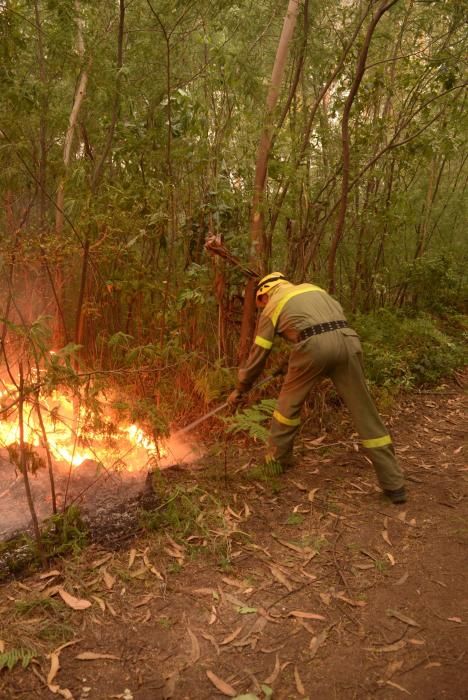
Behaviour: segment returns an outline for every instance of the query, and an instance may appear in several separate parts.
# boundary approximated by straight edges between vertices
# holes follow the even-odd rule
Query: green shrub
[[[463,261],[454,259],[454,255],[441,253],[437,255],[428,253],[403,267],[403,274],[412,307],[421,310],[443,314],[449,309],[454,310],[460,308],[466,298],[467,286],[467,278]]]
[[[438,319],[426,313],[420,313],[414,316],[406,316],[401,312],[388,309],[381,309],[366,315],[357,315],[353,321],[354,326],[360,335],[363,346],[366,375],[371,382],[381,386],[407,389],[426,384],[432,384],[466,363],[466,345],[463,338],[466,333],[466,321],[460,315]]]

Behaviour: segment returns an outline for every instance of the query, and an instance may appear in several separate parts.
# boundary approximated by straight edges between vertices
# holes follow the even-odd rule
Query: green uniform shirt
[[[294,285],[286,281],[273,288],[269,295],[269,302],[262,312],[258,321],[256,337],[245,366],[238,371],[239,388],[243,391],[249,390],[257,377],[262,371],[272,347],[275,334],[279,334],[288,342],[297,343],[301,331],[313,325],[339,320],[346,320],[341,305],[323,290],[315,285],[308,284]]]

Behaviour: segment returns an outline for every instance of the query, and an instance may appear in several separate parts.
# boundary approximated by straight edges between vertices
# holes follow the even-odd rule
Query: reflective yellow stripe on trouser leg
[[[295,434],[301,422],[300,417],[294,418],[289,418],[285,416],[279,411],[275,410],[272,417],[273,418],[270,431],[268,457],[276,461],[277,459],[282,465],[292,462],[292,447]]]
[[[361,441],[363,446],[364,447],[369,449],[382,447],[386,445],[392,444],[391,436],[387,434],[378,438],[364,439]]]
[[[277,410],[276,409],[273,413],[273,417],[280,423],[287,426],[296,426],[300,425],[301,421],[300,418],[297,418],[291,419],[284,416]]]
[[[402,487],[404,483],[404,476],[396,458],[393,443],[390,435],[387,434],[376,438],[362,439],[361,442],[362,446],[366,449],[375,469],[380,484],[383,489],[396,490]]]

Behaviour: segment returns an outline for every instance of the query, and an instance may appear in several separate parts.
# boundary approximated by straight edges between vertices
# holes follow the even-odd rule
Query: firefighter
[[[311,284],[293,285],[281,272],[273,272],[260,279],[256,289],[256,303],[261,312],[257,327],[257,333],[245,367],[239,369],[237,386],[227,399],[232,406],[238,406],[264,368],[277,333],[292,345],[286,374],[272,419],[265,467],[270,474],[276,470],[282,472],[292,466],[294,439],[300,424],[300,410],[318,377],[329,376],[349,411],[364,448],[373,463],[380,486],[393,503],[404,503],[406,499],[403,473],[397,461],[391,438],[382,422],[366,384],[362,367],[362,349],[358,335],[348,324],[340,304],[321,288]]]

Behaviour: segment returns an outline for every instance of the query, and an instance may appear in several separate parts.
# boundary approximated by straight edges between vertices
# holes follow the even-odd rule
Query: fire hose
[[[174,436],[179,436],[191,431],[201,423],[224,410],[231,404],[227,401],[202,416],[176,432]],[[270,375],[256,384],[253,389],[259,388],[278,376],[284,374],[285,365],[280,367]]]

